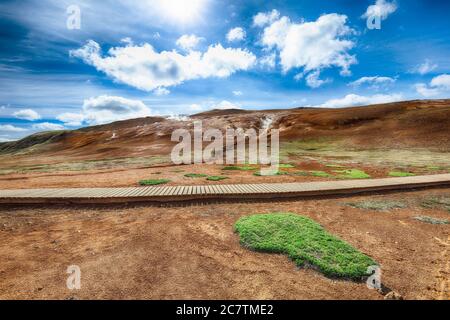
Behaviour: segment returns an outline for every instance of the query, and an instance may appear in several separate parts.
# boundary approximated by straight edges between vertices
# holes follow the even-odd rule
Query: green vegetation
[[[343,179],[367,179],[371,178],[371,176],[365,172],[361,170],[355,169],[348,169],[344,170],[337,170],[333,172],[340,174],[338,176],[338,178]]]
[[[319,177],[332,177],[332,175],[326,172],[322,171],[310,171],[310,173],[312,176]]]
[[[235,170],[236,171],[250,171],[259,169],[257,167],[245,166],[227,166],[222,169],[222,170],[226,170],[231,171]]]
[[[446,210],[450,212],[450,197],[431,197],[422,201],[421,206],[423,207],[432,209],[438,207],[442,207],[446,209]]]
[[[428,170],[437,171],[441,171],[446,170],[446,167],[438,166],[428,166],[427,168]]]
[[[204,174],[188,173],[190,174],[185,174],[185,177],[192,178],[204,178],[209,176],[205,174]]]
[[[299,176],[311,176],[329,178],[334,176],[324,171],[298,171],[292,174]]]
[[[150,180],[143,180],[139,181],[139,184],[142,186],[153,186],[158,185],[165,184],[170,182],[170,180],[166,179],[152,179]]]
[[[336,140],[332,138],[319,138],[321,139],[299,140],[282,143],[280,147],[280,151],[281,155],[298,154],[296,155],[302,154],[313,151],[323,151],[332,150],[336,149]]]
[[[290,168],[295,168],[295,166],[291,164],[279,164],[279,168],[289,169]]]
[[[343,168],[346,166],[335,164],[327,164],[326,167],[333,168]]]
[[[427,216],[417,216],[413,218],[419,221],[436,225],[447,224],[449,224],[449,221],[445,219],[439,219]]]
[[[121,158],[109,158],[97,160],[87,160],[76,162],[67,162],[51,164],[39,164],[27,166],[21,165],[0,168],[0,175],[15,173],[20,173],[39,172],[46,173],[50,172],[71,171],[102,170],[121,168],[143,168],[141,167],[151,168],[151,166],[170,162],[170,158],[163,156],[153,156],[149,157]]]
[[[384,211],[389,211],[395,209],[400,209],[405,208],[408,206],[404,203],[399,201],[389,200],[365,200],[357,202],[347,203],[345,204],[347,205],[356,208],[367,210]]]
[[[415,176],[415,174],[414,173],[398,171],[391,171],[390,173],[389,171],[389,176],[392,177],[404,177]]]
[[[280,143],[280,153],[281,161],[289,163],[298,162],[306,157],[311,160],[323,163],[338,164],[345,166],[350,166],[354,163],[364,163],[368,165],[377,166],[381,163],[392,168],[399,167],[439,166],[450,170],[450,161],[449,152],[444,152],[432,151],[426,148],[402,149],[394,148],[390,149],[374,147],[370,149],[364,149],[360,147],[352,145],[335,137],[325,137],[325,138],[305,140],[295,140],[288,142]]]
[[[359,278],[367,275],[367,268],[377,263],[342,240],[330,234],[312,219],[289,213],[275,213],[271,214],[261,214],[244,217],[238,220],[234,229],[239,233],[241,244],[253,250],[272,253],[282,253],[287,255],[299,266],[312,265],[327,276],[351,278]]]
[[[289,173],[284,171],[279,171],[274,174],[272,175],[268,175],[270,176],[274,176],[289,175]],[[256,172],[252,175],[257,176],[263,176],[260,172]]]
[[[295,172],[294,175],[303,176],[309,176],[310,174],[309,172],[305,171],[297,171],[299,172]]]
[[[212,181],[219,181],[227,179],[229,179],[228,177],[222,176],[211,176],[209,177],[205,180]]]

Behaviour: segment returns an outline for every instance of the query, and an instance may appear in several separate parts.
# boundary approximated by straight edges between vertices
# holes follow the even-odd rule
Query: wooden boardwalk
[[[119,188],[81,188],[59,189],[34,189],[0,190],[0,204],[39,204],[52,203],[56,204],[77,203],[94,204],[98,203],[165,202],[216,199],[261,199],[291,197],[338,195],[350,195],[363,192],[394,190],[403,190],[415,188],[441,186],[450,185],[450,174],[442,174],[438,175],[418,176],[410,177],[360,180],[346,180],[322,182],[288,183],[254,184],[224,185],[178,186],[139,187]]]

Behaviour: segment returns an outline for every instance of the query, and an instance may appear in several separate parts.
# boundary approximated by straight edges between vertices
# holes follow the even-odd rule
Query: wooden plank
[[[272,194],[276,196],[280,194],[298,193],[300,195],[303,193],[329,194],[336,193],[342,194],[359,192],[363,190],[370,190],[398,189],[413,188],[420,186],[450,185],[450,174],[441,174],[443,175],[409,177],[403,178],[392,178],[365,180],[331,181],[321,182],[256,184],[222,185],[182,186],[141,187],[119,188],[72,188],[64,189],[60,188],[46,189],[34,189],[0,190],[0,200],[4,203],[20,203],[22,198],[24,202],[36,199],[44,199],[51,202],[54,199],[68,199],[72,198],[81,199],[98,199],[104,201],[110,198],[134,198],[160,196],[173,197],[195,195],[199,197],[209,195],[235,195],[250,196],[260,194]]]

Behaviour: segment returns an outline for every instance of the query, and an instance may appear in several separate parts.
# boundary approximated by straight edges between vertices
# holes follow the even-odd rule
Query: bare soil
[[[122,168],[118,167],[109,169],[92,170],[36,172],[15,173],[0,175],[0,189],[62,188],[107,187],[128,187],[139,186],[139,180],[158,179],[170,179],[170,185],[240,184],[253,183],[284,183],[295,182],[326,181],[338,178],[339,173],[334,172],[344,169],[358,169],[367,173],[373,178],[386,178],[391,170],[395,170],[395,166],[389,166],[365,164],[357,164],[349,162],[340,167],[327,166],[326,162],[313,160],[294,162],[295,168],[283,168],[279,170],[288,175],[270,176],[255,176],[254,172],[258,172],[256,165],[254,170],[245,171],[223,170],[224,165],[184,165],[180,166],[162,165],[137,168]],[[404,170],[418,175],[425,174],[436,174],[450,172],[448,169],[442,170],[428,170],[421,168],[408,168]],[[204,178],[189,178],[184,176],[191,173],[204,174],[211,176],[224,176],[228,178],[221,181],[209,181]],[[320,171],[328,173],[329,177],[314,176],[311,172]],[[309,175],[298,175],[299,172],[309,172]]]
[[[311,269],[298,269],[286,256],[252,252],[240,246],[238,237],[233,231],[233,224],[242,216],[257,213],[288,211],[314,218],[329,231],[345,240],[381,264],[383,285],[399,293],[406,299],[450,299],[449,287],[450,277],[450,226],[429,224],[413,219],[419,214],[447,220],[450,214],[443,208],[425,208],[420,205],[423,199],[434,196],[450,196],[450,188],[383,195],[361,196],[351,198],[315,199],[301,201],[258,203],[229,203],[166,208],[148,206],[98,207],[41,207],[0,208],[0,299],[384,299],[380,293],[367,288],[364,282],[330,279]],[[363,201],[371,199],[404,201],[408,204],[408,208],[382,212],[357,209],[346,205],[347,202]],[[78,265],[81,269],[81,290],[71,291],[66,288],[67,270],[68,265]]]

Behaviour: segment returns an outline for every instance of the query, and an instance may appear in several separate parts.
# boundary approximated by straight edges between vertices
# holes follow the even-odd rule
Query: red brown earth
[[[139,181],[149,179],[167,179],[171,181],[165,185],[205,185],[228,184],[269,183],[279,183],[325,181],[336,179],[331,177],[306,176],[296,175],[299,170],[323,171],[331,174],[338,168],[330,168],[323,164],[313,161],[305,161],[297,164],[296,168],[282,169],[283,172],[289,173],[289,175],[273,176],[254,176],[254,171],[225,171],[221,165],[194,165],[172,166],[160,166],[144,168],[120,168],[104,170],[69,171],[42,173],[21,173],[0,175],[0,189],[25,189],[48,188],[81,188],[128,187],[139,186]],[[386,178],[390,170],[388,167],[372,166],[366,165],[357,167],[370,175],[374,178]],[[196,173],[211,176],[223,176],[228,178],[221,181],[209,181],[205,178],[194,178],[184,177],[190,173]],[[419,169],[416,174],[422,174]],[[440,171],[433,171],[433,173],[440,173]]]
[[[385,195],[361,196],[350,198],[259,203],[231,203],[169,208],[144,206],[102,207],[48,207],[0,208],[0,299],[383,299],[383,295],[367,288],[365,283],[330,279],[311,269],[299,269],[284,255],[251,252],[239,245],[239,236],[233,232],[233,225],[241,216],[258,213],[288,211],[313,218],[329,231],[343,239],[381,264],[383,285],[409,299],[450,299],[450,250],[449,225],[432,225],[413,219],[420,214],[443,219],[448,217],[448,212],[441,209],[426,209],[419,204],[427,197],[449,196],[450,188]],[[402,201],[408,203],[408,208],[381,212],[348,207],[345,203],[365,200]],[[66,288],[67,270],[68,265],[78,265],[81,269],[81,291],[71,291]]]

